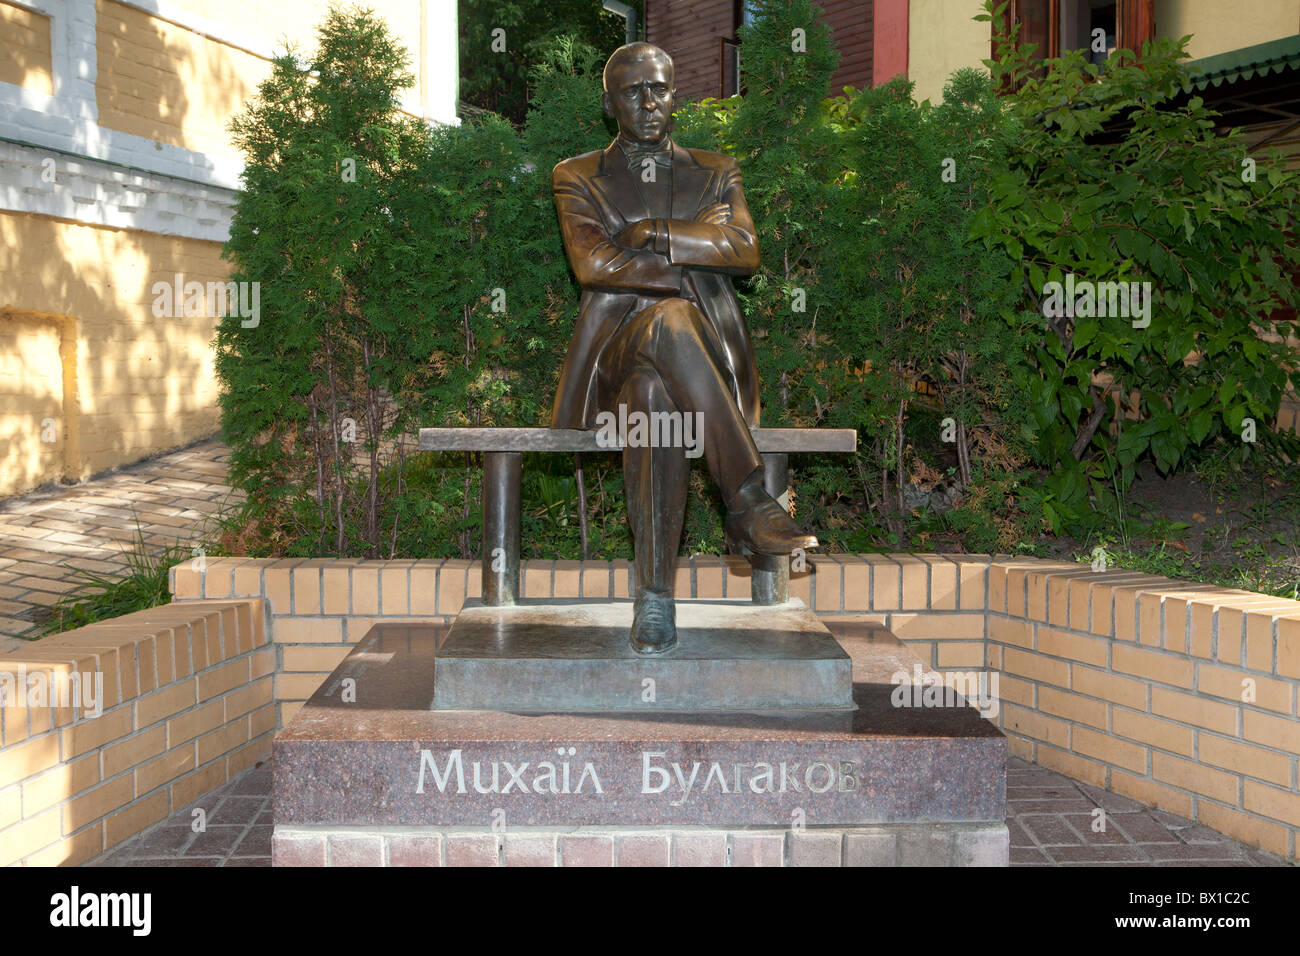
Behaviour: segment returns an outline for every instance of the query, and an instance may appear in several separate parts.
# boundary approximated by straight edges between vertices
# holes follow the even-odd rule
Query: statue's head
[[[637,42],[619,47],[608,60],[603,73],[604,93],[602,103],[606,113],[615,119],[622,135],[637,142],[655,143],[663,139],[671,128],[674,103],[674,68],[672,60],[663,50],[649,43]]]

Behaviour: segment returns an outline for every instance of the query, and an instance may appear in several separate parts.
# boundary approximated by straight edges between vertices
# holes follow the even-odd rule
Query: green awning
[[[1191,75],[1186,90],[1204,90],[1211,86],[1216,87],[1239,80],[1291,70],[1300,71],[1300,34],[1230,51],[1186,63]]]

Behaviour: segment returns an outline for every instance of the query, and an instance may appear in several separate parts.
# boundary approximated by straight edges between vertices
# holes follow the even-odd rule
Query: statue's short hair
[[[625,63],[651,59],[663,59],[667,62],[671,71],[676,72],[672,59],[664,50],[650,43],[638,41],[621,46],[612,53],[605,66],[602,77],[602,84],[605,91],[609,92],[609,79],[611,71],[616,67]]]

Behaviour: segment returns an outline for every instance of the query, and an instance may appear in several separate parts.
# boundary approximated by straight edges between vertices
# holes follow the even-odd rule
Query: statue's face
[[[673,71],[672,62],[659,56],[617,64],[608,77],[609,90],[604,94],[602,101],[606,113],[615,119],[622,135],[632,140],[645,143],[655,143],[663,139],[668,131],[674,106]]]

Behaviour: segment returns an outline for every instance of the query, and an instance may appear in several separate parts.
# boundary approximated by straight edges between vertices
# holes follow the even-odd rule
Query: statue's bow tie
[[[658,167],[671,168],[671,146],[667,145],[653,148],[638,149],[624,145],[624,150],[627,157],[628,169],[638,169],[643,168],[644,161],[649,157]]]

